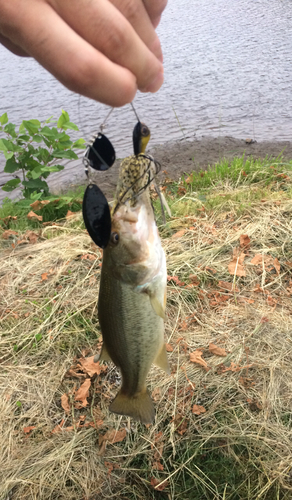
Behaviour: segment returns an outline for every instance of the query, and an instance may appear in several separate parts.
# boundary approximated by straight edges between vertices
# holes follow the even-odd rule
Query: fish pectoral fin
[[[165,321],[166,298],[166,287],[165,285],[163,300],[161,300],[161,288],[160,284],[154,281],[155,282],[148,283],[135,288],[138,293],[145,293],[149,296],[151,305],[155,313],[159,316]]]
[[[160,351],[155,359],[153,363],[157,366],[164,370],[169,376],[170,373],[170,369],[168,361],[167,354],[165,346],[165,344],[164,343]]]
[[[150,296],[150,300],[152,307],[156,314],[162,318],[164,321],[165,319],[165,308],[163,305],[156,296],[157,295],[149,294]]]
[[[152,423],[155,417],[155,412],[154,408],[153,403],[147,389],[146,390],[146,386],[144,390],[132,396],[130,396],[120,391],[115,398],[111,404],[109,408],[112,412],[122,415],[130,416],[135,420],[139,421],[145,424],[149,424]]]
[[[110,356],[104,343],[104,341],[102,347],[100,354],[98,354],[94,357],[94,361],[95,363],[102,360],[105,361],[112,361],[111,357]]]

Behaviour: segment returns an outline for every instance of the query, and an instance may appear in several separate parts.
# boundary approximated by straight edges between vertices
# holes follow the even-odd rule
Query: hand
[[[70,90],[112,106],[121,106],[132,101],[138,89],[143,92],[156,92],[163,83],[162,53],[160,43],[155,29],[168,0],[0,0],[0,42],[17,55],[32,56]]]

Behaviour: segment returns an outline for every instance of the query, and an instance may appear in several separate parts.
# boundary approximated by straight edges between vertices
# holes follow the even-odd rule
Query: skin
[[[163,83],[162,53],[159,39],[155,31],[168,0],[0,0],[0,42],[16,55],[33,57],[45,68],[70,90],[112,106],[121,106],[132,101],[138,89],[143,92],[157,92]]]

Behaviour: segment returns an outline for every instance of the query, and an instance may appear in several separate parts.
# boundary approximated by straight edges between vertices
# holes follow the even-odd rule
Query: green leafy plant
[[[23,120],[17,131],[15,124],[9,123],[7,113],[4,113],[0,118],[0,132],[3,131],[6,137],[0,139],[0,151],[4,154],[6,161],[4,172],[9,173],[21,172],[22,179],[17,177],[10,180],[1,188],[7,192],[13,191],[17,187],[21,187],[24,198],[33,199],[43,199],[50,194],[48,185],[45,179],[53,172],[57,172],[64,169],[64,165],[59,164],[60,160],[74,160],[79,158],[73,149],[82,149],[86,146],[84,139],[80,138],[74,142],[70,138],[68,132],[68,128],[75,131],[79,130],[76,124],[70,122],[69,114],[63,110],[57,122],[52,121],[52,116],[42,124],[39,120],[34,119],[28,120]],[[54,124],[58,126],[48,126]]]

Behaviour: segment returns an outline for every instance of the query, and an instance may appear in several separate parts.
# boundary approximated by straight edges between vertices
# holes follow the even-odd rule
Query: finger
[[[28,55],[23,49],[12,42],[7,38],[1,34],[0,35],[0,43],[4,46],[10,51],[16,55],[24,57],[29,57],[29,53]]]
[[[162,13],[164,10],[167,4],[167,0],[143,0],[144,5],[150,19],[154,27],[155,29],[159,23]]]
[[[163,79],[163,68],[161,63],[148,48],[135,31],[127,19],[107,0],[94,0],[90,2],[86,0],[49,0],[51,4],[62,18],[83,38],[88,41],[91,45],[100,51],[112,61],[121,66],[131,71],[135,76],[137,80],[137,85],[140,90],[155,91],[162,85]]]
[[[69,89],[91,98],[112,106],[121,106],[132,101],[137,89],[135,77],[128,69],[121,67],[111,61],[104,55],[99,52],[72,30],[57,14],[51,7],[44,2],[35,0],[31,0],[28,9],[28,1],[24,2],[13,2],[13,9],[11,9],[11,2],[6,3],[6,9],[0,8],[2,33],[15,44],[22,47],[24,51],[31,55]]]
[[[162,52],[160,42],[148,14],[142,1],[143,0],[110,0],[113,5],[117,8],[130,23],[138,35],[145,44],[162,63],[163,59]]]

